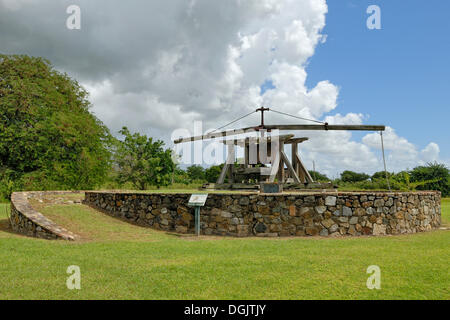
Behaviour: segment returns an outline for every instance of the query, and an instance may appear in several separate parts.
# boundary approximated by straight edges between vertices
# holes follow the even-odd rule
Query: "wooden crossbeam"
[[[307,183],[313,183],[314,181],[313,179],[304,165],[298,154],[296,154],[297,161],[301,171],[302,171],[305,177]]]
[[[289,144],[296,145],[296,144],[304,142],[309,140],[310,139],[306,137],[303,137],[299,138],[293,138],[286,141],[285,140],[285,144]]]
[[[227,159],[222,170],[220,175],[217,181],[217,184],[223,184],[226,176],[229,170],[231,170],[229,167],[231,163],[231,166],[234,166],[234,161],[235,155],[234,150],[234,146],[229,146],[228,149],[228,154]]]
[[[317,125],[311,124],[313,125],[266,125],[264,129],[271,130],[302,130],[309,131],[307,130],[318,131],[316,130],[323,131],[348,130],[351,131],[385,131],[385,126],[379,125]]]
[[[262,130],[291,130],[318,131],[316,130],[323,131],[345,130],[354,131],[385,131],[385,126],[381,125],[337,125],[315,124],[308,125],[304,124],[300,125],[266,125],[262,128],[258,127],[250,127],[239,129],[220,132],[216,132],[204,135],[178,139],[174,140],[175,145],[176,144],[201,140],[205,140],[229,136],[237,135]]]
[[[300,183],[300,180],[297,174],[287,156],[283,150],[281,150],[281,154],[282,158],[294,180],[295,183]]]

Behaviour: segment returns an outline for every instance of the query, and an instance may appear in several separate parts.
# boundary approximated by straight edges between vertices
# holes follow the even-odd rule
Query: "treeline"
[[[47,60],[32,57],[0,55],[0,200],[9,198],[13,191],[26,190],[83,190],[103,188],[122,188],[143,190],[171,186],[196,186],[206,182],[215,182],[220,174],[223,165],[206,168],[199,166],[191,166],[184,170],[174,163],[171,152],[162,141],[137,133],[132,133],[125,126],[120,132],[120,138],[115,138],[104,124],[89,111],[91,105],[88,99],[88,92],[66,74],[56,71]],[[442,191],[444,196],[449,196],[449,170],[442,164],[430,164],[395,174],[391,172],[388,177],[391,188],[395,190],[429,189]],[[383,172],[371,176],[361,173],[346,171],[334,183],[345,189],[388,189],[387,182]],[[326,176],[318,172],[310,172],[316,181],[331,181]]]
[[[411,170],[407,170],[396,173],[377,172],[372,175],[350,171],[345,171],[340,174],[340,178],[336,179],[330,179],[326,175],[316,171],[309,171],[314,180],[320,182],[333,182],[333,184],[344,190],[387,190],[389,189],[402,191],[425,190],[438,190],[442,192],[443,196],[450,196],[450,177],[448,168],[444,164],[434,163],[429,163],[425,166],[419,166]],[[199,184],[207,182],[214,183],[219,176],[223,165],[206,168],[197,165],[193,165],[184,170],[177,168],[176,171],[174,182],[187,184]]]

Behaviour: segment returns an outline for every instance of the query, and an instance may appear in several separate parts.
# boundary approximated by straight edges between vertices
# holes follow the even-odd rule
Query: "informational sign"
[[[260,192],[263,193],[281,193],[282,191],[282,185],[277,183],[262,183],[261,185]]]
[[[204,206],[208,196],[208,194],[192,194],[189,200],[188,205],[191,206],[200,207]]]

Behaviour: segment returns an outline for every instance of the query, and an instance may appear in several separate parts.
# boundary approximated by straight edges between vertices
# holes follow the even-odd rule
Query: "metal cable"
[[[318,120],[309,119],[293,115],[279,111],[275,110],[271,108],[270,109],[269,111],[273,111],[273,112],[288,116],[302,120],[313,122],[321,124],[326,124],[325,122],[317,121]]]
[[[256,112],[257,111],[253,111],[249,113],[229,123],[219,128],[218,128],[211,132],[212,133],[222,129],[228,126],[245,118]]]

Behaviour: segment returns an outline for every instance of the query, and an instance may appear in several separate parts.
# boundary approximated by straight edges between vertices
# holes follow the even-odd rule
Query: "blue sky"
[[[327,2],[329,7],[326,24],[323,34],[327,34],[327,42],[319,45],[307,68],[308,76],[307,85],[312,88],[318,81],[329,80],[340,88],[337,112],[344,114],[351,112],[361,113],[370,115],[368,123],[388,125],[396,129],[398,135],[405,137],[420,148],[425,147],[431,140],[440,146],[442,159],[450,159],[449,136],[450,105],[449,101],[450,85],[450,1],[438,0],[425,1],[421,0],[404,1],[396,0],[383,1],[345,0],[332,0]],[[369,16],[366,12],[367,7],[373,4],[381,8],[381,30],[368,30],[365,22]]]

